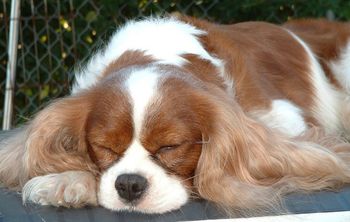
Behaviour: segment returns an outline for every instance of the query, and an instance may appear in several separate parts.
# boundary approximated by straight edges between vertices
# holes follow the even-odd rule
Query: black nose
[[[136,174],[123,174],[119,176],[118,176],[116,180],[115,185],[117,191],[120,197],[130,202],[132,201],[140,198],[146,189],[148,184],[146,178]]]

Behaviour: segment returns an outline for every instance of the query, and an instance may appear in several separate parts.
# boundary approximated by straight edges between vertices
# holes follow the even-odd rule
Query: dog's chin
[[[160,214],[180,209],[181,207],[187,203],[188,199],[187,195],[186,198],[180,198],[176,201],[165,203],[159,203],[159,201],[153,201],[153,202],[146,199],[132,204],[124,203],[116,198],[116,200],[114,201],[109,201],[109,204],[104,201],[99,201],[99,204],[104,207],[110,210],[120,212],[135,212],[147,214]],[[115,203],[110,203],[113,202]]]

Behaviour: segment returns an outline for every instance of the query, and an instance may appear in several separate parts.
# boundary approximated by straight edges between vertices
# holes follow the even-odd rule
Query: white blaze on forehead
[[[137,70],[132,73],[129,77],[126,82],[126,86],[131,97],[133,109],[133,117],[135,137],[139,135],[144,117],[147,107],[150,103],[151,100],[155,95],[157,91],[157,83],[160,75],[156,73],[155,68],[149,66],[149,68]]]

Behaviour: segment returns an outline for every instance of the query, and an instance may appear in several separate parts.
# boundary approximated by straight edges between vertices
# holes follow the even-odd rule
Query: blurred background
[[[70,85],[73,79],[74,66],[86,60],[92,52],[102,45],[116,28],[124,23],[129,19],[140,18],[151,15],[161,15],[165,13],[178,12],[220,23],[234,23],[243,21],[254,20],[266,21],[276,23],[282,23],[290,19],[303,18],[324,18],[343,21],[350,20],[350,0],[344,0],[210,0],[73,0],[21,0],[18,30],[18,35],[15,88],[12,123],[14,126],[23,123],[52,99],[66,95],[69,91]],[[8,58],[9,27],[11,4],[11,0],[1,0],[0,7],[0,123],[2,124],[4,112],[3,110],[6,73]]]

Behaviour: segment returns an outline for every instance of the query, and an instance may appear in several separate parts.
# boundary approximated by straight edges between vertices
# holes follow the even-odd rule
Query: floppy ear
[[[91,172],[96,171],[96,167],[90,160],[85,142],[85,135],[84,131],[85,123],[89,109],[88,100],[82,96],[73,96],[57,100],[36,115],[33,121],[10,137],[1,142],[0,159],[0,181],[9,187],[22,187],[26,181],[33,177],[50,173],[57,173],[69,170],[87,170]]]
[[[328,144],[333,151],[315,143],[322,140],[322,135],[314,136],[313,142],[302,141],[298,139],[291,139],[277,132],[270,130],[257,121],[247,116],[234,101],[226,101],[222,97],[213,98],[211,104],[214,120],[210,123],[211,127],[207,131],[205,136],[208,142],[203,145],[201,154],[198,164],[194,183],[201,196],[220,205],[225,209],[254,208],[273,206],[280,200],[280,194],[296,190],[315,190],[327,187],[332,187],[344,182],[350,182],[350,163],[346,163],[344,159],[349,157],[350,151],[349,144],[342,144],[342,150],[334,142]],[[308,139],[307,134],[303,139]],[[337,149],[342,151],[337,153]]]

